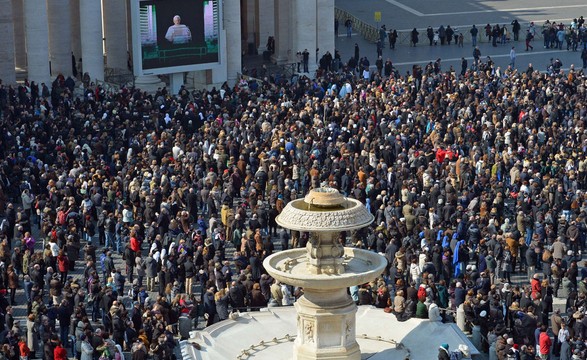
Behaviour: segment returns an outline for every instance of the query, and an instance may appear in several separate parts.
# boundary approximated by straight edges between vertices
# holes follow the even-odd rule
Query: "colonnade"
[[[88,72],[91,79],[104,80],[105,68],[126,69],[128,57],[132,49],[129,20],[130,0],[0,0],[0,32],[3,40],[0,49],[0,78],[6,84],[15,83],[17,70],[27,71],[27,78],[38,83],[50,83],[57,75],[72,76],[75,66],[80,80],[83,73]],[[329,50],[334,55],[334,0],[222,0],[223,20],[220,31],[226,38],[226,48],[220,50],[222,60],[220,68],[214,69],[204,77],[208,83],[228,81],[232,83],[237,80],[237,73],[241,72],[243,51],[248,49],[251,42],[259,52],[264,51],[269,35],[275,38],[275,51],[271,58],[278,63],[296,62],[296,52],[307,49],[310,54],[309,69],[311,73],[317,68],[315,51],[318,47],[320,56]]]

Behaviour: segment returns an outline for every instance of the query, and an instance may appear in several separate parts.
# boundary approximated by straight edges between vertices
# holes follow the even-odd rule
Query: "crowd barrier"
[[[346,26],[344,25],[347,19],[351,19],[353,26],[353,33],[358,34],[370,42],[375,43],[379,40],[379,28],[360,19],[348,12],[339,8],[335,8],[335,17],[339,23],[339,35],[346,35]],[[465,26],[461,26],[454,28],[455,34],[462,33],[464,38],[463,43],[472,43],[472,37],[470,31],[473,24]],[[413,29],[406,29],[402,30],[397,30],[398,35],[397,44],[410,44],[411,40],[411,33]],[[485,26],[488,24],[475,24],[478,30],[477,43],[488,43],[489,39],[485,34]],[[425,28],[417,28],[419,35],[419,45],[428,45],[429,41],[427,35],[427,27]],[[518,42],[524,42],[530,23],[520,23],[521,29],[519,33],[519,37]],[[542,40],[542,24],[535,24],[535,36],[534,40]],[[513,41],[512,23],[506,23],[508,31],[508,37],[510,41]],[[503,27],[504,23],[490,23],[491,26],[498,24]],[[384,43],[389,47],[387,35]],[[391,27],[386,24],[387,30],[389,31]],[[456,45],[454,41],[450,43]],[[383,20],[381,25],[385,24]],[[434,30],[438,30],[438,26]]]

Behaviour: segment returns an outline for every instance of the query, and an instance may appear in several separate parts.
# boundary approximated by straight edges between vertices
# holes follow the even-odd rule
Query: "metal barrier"
[[[346,32],[345,22],[349,19],[352,21],[352,29],[364,37],[368,41],[375,43],[379,38],[379,32],[378,28],[363,21],[346,11],[335,7],[335,18],[338,19],[340,25],[344,30]]]
[[[339,33],[346,33],[346,27],[344,24],[349,18],[353,24],[352,31],[362,35],[368,42],[376,43],[379,39],[379,28],[360,19],[348,12],[339,8],[335,8],[335,17],[339,22]],[[410,44],[411,40],[411,32],[414,29],[406,29],[402,30],[397,30],[398,35],[397,44]],[[472,43],[472,37],[470,31],[473,24],[464,27],[460,25],[457,29],[453,28],[456,34],[462,33],[464,38],[463,43]],[[475,24],[478,30],[477,43],[488,43],[489,39],[485,34],[485,28],[486,24]],[[424,44],[428,45],[427,28],[415,28],[419,33],[419,44]],[[519,38],[518,42],[525,42],[526,31],[531,23],[520,23],[521,29],[519,33]],[[542,25],[535,25],[535,35],[534,40],[542,40]],[[511,30],[511,24],[507,24],[509,40],[513,42],[513,33]],[[435,31],[439,28],[434,28]],[[388,41],[386,36],[386,42]]]
[[[95,82],[96,86],[101,86],[107,94],[114,94],[119,92],[121,87],[120,85],[104,81],[98,80],[97,79],[93,81]]]
[[[287,63],[285,64],[264,64],[264,66],[254,67],[256,68],[249,69],[243,74],[239,74],[239,76],[244,75],[255,80],[261,84],[266,77],[269,82],[279,82],[283,79],[291,80],[293,76],[297,73],[297,63]]]
[[[134,74],[130,71],[126,69],[105,68],[104,81],[106,83],[113,87],[116,86],[119,88],[124,85],[128,87],[134,87]]]

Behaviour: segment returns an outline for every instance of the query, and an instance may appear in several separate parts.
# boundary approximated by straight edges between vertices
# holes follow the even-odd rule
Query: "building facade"
[[[109,72],[129,72],[132,61],[132,38],[130,9],[132,0],[0,0],[0,32],[3,44],[0,48],[0,79],[7,85],[26,78],[37,83],[48,83],[58,75],[81,77],[86,71],[92,80],[103,80]],[[185,76],[189,86],[202,86],[236,81],[242,67],[242,57],[257,51],[264,52],[269,36],[275,40],[272,61],[279,63],[296,62],[296,52],[307,50],[314,57],[314,51],[334,53],[334,0],[221,0],[223,17],[220,27],[226,39],[225,48],[221,50],[221,66],[214,69],[193,72]],[[136,79],[137,83],[157,83],[159,79]],[[315,61],[309,61],[310,74],[316,67]]]

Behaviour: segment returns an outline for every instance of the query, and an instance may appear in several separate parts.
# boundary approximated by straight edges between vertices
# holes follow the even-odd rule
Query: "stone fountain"
[[[348,287],[372,281],[382,273],[386,265],[386,259],[378,254],[364,250],[344,247],[339,242],[339,232],[363,228],[371,224],[374,218],[360,201],[343,197],[336,189],[322,188],[313,190],[303,199],[294,200],[288,204],[277,218],[277,223],[285,228],[311,234],[305,249],[294,249],[276,253],[266,258],[263,264],[268,273],[274,278],[283,283],[303,288],[304,294],[295,304],[297,315],[297,334],[293,352],[295,360],[324,359],[361,359],[361,352],[356,339],[355,328],[357,307],[347,292]]]

